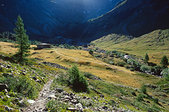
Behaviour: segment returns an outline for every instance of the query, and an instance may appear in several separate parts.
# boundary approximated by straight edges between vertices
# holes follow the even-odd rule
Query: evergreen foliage
[[[88,90],[88,84],[84,76],[82,75],[77,67],[78,66],[73,66],[68,72],[68,73],[70,77],[69,76],[70,85],[72,85],[74,90],[78,92],[84,92],[82,91],[87,92]]]
[[[30,44],[28,35],[26,34],[26,30],[24,28],[24,24],[22,18],[19,16],[18,16],[16,24],[16,28],[14,29],[15,35],[16,40],[18,45],[16,46],[20,49],[18,51],[14,56],[14,57],[16,60],[18,62],[22,64],[24,64],[26,60],[26,58],[29,54]]]
[[[93,50],[90,50],[89,53],[91,55],[93,55]]]
[[[147,64],[149,60],[149,57],[147,53],[146,52],[145,58],[146,59],[144,59]]]
[[[163,56],[162,60],[161,58],[161,63],[162,67],[167,68],[167,67],[169,64],[167,56]]]

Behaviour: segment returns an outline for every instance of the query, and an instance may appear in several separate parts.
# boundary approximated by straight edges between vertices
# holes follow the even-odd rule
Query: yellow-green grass
[[[146,53],[148,53],[150,57],[150,62],[154,62],[155,63],[160,64],[161,59],[165,54],[169,59],[169,30],[157,30],[150,33],[144,35],[137,38],[131,39],[132,40],[128,40],[123,36],[119,37],[116,41],[116,39],[113,39],[117,37],[118,36],[114,34],[106,36],[105,36],[99,39],[92,42],[97,47],[108,50],[115,50],[124,52],[144,57]],[[117,43],[118,42],[120,43]]]
[[[104,79],[108,81],[116,84],[120,84],[132,87],[138,88],[144,83],[154,83],[158,81],[159,79],[159,78],[152,76],[147,77],[140,75],[137,74],[139,73],[132,72],[129,70],[128,70],[125,68],[112,65],[110,65],[97,59],[90,55],[87,51],[77,50],[73,50],[57,48],[53,48],[51,49],[33,50],[31,50],[31,53],[35,53],[31,55],[30,58],[39,58],[43,60],[41,61],[53,62],[51,63],[56,63],[69,68],[74,64],[76,64],[82,72],[89,72]],[[12,53],[11,55],[15,53],[17,50],[15,47],[14,49],[11,43],[0,42],[0,48],[1,46],[0,52],[3,53],[7,54]]]

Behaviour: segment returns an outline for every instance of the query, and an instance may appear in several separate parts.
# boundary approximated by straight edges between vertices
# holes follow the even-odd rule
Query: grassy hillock
[[[137,38],[130,39],[129,37],[116,35],[115,34],[111,34],[107,36],[105,36],[99,39],[92,42],[91,43],[95,45],[95,46],[103,49],[110,50],[110,51],[115,50],[124,52],[139,56],[141,56],[143,57],[147,52],[150,56],[150,61],[155,63],[159,64],[161,59],[163,55],[167,55],[168,59],[169,57],[169,51],[168,53],[169,47],[169,31],[168,29],[166,30],[157,30],[139,37]]]

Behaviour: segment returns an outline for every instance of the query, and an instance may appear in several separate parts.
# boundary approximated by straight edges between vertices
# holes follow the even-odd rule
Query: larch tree
[[[18,51],[14,56],[17,62],[21,64],[24,64],[27,59],[26,60],[27,55],[28,57],[29,55],[30,44],[28,35],[26,34],[26,30],[25,30],[23,21],[21,17],[22,16],[18,16],[16,23],[16,28],[14,29],[16,41],[17,43]]]

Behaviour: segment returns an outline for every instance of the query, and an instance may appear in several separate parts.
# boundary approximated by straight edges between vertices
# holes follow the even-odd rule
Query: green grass
[[[148,53],[150,57],[150,62],[154,62],[158,64],[159,64],[161,59],[163,55],[167,55],[168,59],[169,57],[169,51],[168,53],[169,47],[169,29],[165,30],[157,30],[139,37],[131,39],[129,37],[121,35],[111,34],[103,37],[99,39],[92,42],[91,43],[95,45],[95,46],[103,49],[110,50],[110,51],[115,50],[124,52],[144,57],[145,54]]]
[[[39,92],[42,88],[43,86],[48,80],[51,76],[48,74],[54,74],[54,73],[52,69],[53,68],[47,69],[45,66],[39,65],[35,62],[31,64],[27,65],[21,65],[14,63],[12,63],[6,60],[5,61],[1,59],[0,62],[3,65],[1,66],[0,67],[0,83],[5,84],[7,84],[9,89],[8,92],[2,91],[1,93],[0,91],[0,96],[2,97],[0,100],[0,109],[4,111],[5,111],[4,106],[8,106],[12,108],[17,112],[19,108],[20,108],[27,105],[26,99],[36,99],[38,96]],[[21,105],[18,100],[17,102],[16,100],[14,99],[19,98],[25,99],[24,104]],[[34,76],[37,79],[33,79]],[[39,82],[37,81],[38,79],[39,81]],[[11,97],[6,97],[9,96]],[[4,67],[5,66],[7,67]]]
[[[67,85],[63,80],[66,75],[64,72],[61,72],[61,76],[64,76],[60,79],[55,79],[51,87],[52,89],[59,88],[57,87],[62,88],[69,93],[74,93],[77,95],[82,96],[86,96],[90,98],[98,97],[98,101],[93,104],[92,103],[93,107],[95,107],[99,105],[98,102],[106,102],[116,106],[117,107],[129,108],[129,109],[134,111],[138,111],[143,112],[141,111],[146,111],[150,110],[154,112],[161,111],[167,112],[168,107],[163,105],[162,102],[163,102],[167,103],[169,99],[161,96],[161,97],[156,96],[157,92],[159,95],[163,90],[164,89],[157,90],[159,89],[153,89],[146,86],[142,87],[140,90],[120,85],[116,85],[112,83],[108,82],[104,80],[100,80],[93,78],[89,77],[88,79],[89,85],[89,90],[91,90],[87,93],[76,93],[69,88],[71,87],[67,87]],[[165,81],[162,79],[157,83],[153,85],[156,85],[158,87],[163,86],[161,85],[166,86],[162,88],[166,88],[167,81]],[[143,77],[147,77],[150,75],[142,74],[137,74]],[[97,93],[100,93],[104,95],[104,99],[100,98],[99,94]],[[80,102],[84,105],[88,105],[82,100]],[[57,105],[53,105],[53,107],[48,108],[51,109],[55,107]],[[56,104],[59,101],[55,101]],[[165,98],[166,100],[163,99]]]

